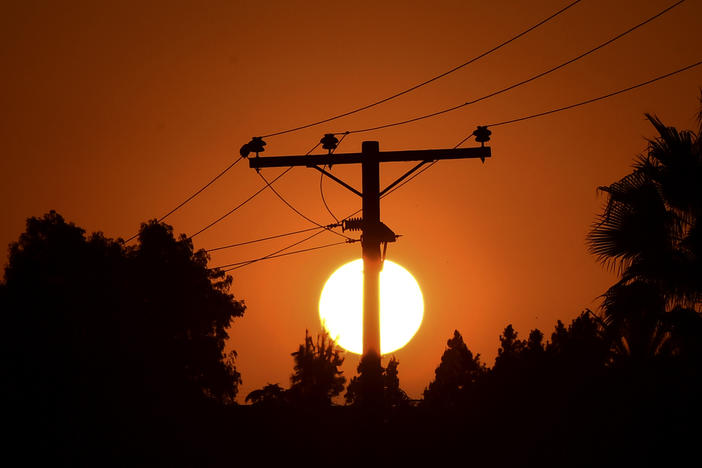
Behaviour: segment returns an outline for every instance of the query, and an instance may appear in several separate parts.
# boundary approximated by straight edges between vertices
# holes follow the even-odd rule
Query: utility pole
[[[362,218],[344,220],[342,226],[343,230],[361,230],[361,237],[364,279],[363,286],[363,357],[377,356],[378,364],[380,357],[380,322],[379,275],[382,268],[383,255],[380,250],[382,246],[395,241],[397,236],[385,225],[380,221],[380,198],[391,189],[425,164],[438,160],[479,158],[483,161],[491,156],[491,148],[483,145],[489,140],[490,131],[485,127],[479,127],[474,133],[476,140],[481,143],[481,147],[431,150],[417,150],[380,152],[378,141],[363,141],[361,153],[332,154],[338,141],[333,134],[326,134],[321,141],[330,154],[291,156],[259,157],[265,143],[261,138],[255,137],[241,149],[242,156],[247,157],[252,151],[257,155],[249,159],[249,166],[257,170],[261,168],[299,166],[314,168],[362,198]],[[418,161],[419,163],[384,189],[380,191],[380,162]],[[360,163],[362,171],[362,188],[360,192],[324,169],[325,166]]]

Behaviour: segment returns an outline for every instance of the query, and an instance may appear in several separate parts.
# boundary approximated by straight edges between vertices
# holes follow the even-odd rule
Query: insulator
[[[262,137],[253,137],[251,141],[248,143],[251,152],[259,153],[265,151],[264,146],[266,146],[266,142],[264,141],[263,141]]]
[[[266,144],[266,142],[262,140],[262,137],[253,137],[251,141],[243,145],[240,149],[240,155],[245,158],[247,158],[251,152],[255,152],[258,157],[258,153],[265,151],[264,147]]]
[[[336,149],[339,141],[335,136],[334,134],[329,133],[324,135],[324,136],[320,141],[322,144],[323,149],[329,150],[330,152]]]
[[[473,133],[476,142],[483,143],[490,141],[490,136],[492,132],[486,127],[488,126],[478,126],[476,130]]]
[[[363,218],[350,218],[342,221],[342,232],[347,230],[352,231],[358,231],[362,230],[363,226]]]

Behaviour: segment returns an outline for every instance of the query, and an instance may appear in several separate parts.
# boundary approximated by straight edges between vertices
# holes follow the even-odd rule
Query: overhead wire
[[[249,260],[226,264],[211,268],[211,270],[220,269],[226,272],[231,270],[240,268],[247,265],[272,258],[280,257],[297,253],[305,252],[335,245],[358,242],[358,239],[350,238],[347,240],[321,246],[314,247],[286,253],[282,253],[315,237],[326,230],[319,228],[315,233],[280,249],[274,251],[264,256]]]
[[[640,83],[603,95],[573,104],[526,116],[498,122],[487,125],[487,127],[493,127],[505,125],[527,120],[548,115],[588,104],[605,99],[642,87],[702,65],[702,60],[668,73],[656,77]]]
[[[233,213],[253,199],[267,188],[269,188],[274,183],[294,168],[290,166],[273,180],[269,182],[264,178],[266,185],[261,188],[248,198],[239,204],[217,219],[195,233],[188,237],[188,239],[191,239],[215,225]],[[318,143],[310,149],[305,155],[309,155],[313,151],[321,144]]]
[[[493,127],[506,125],[548,115],[567,110],[588,104],[602,100],[642,87],[702,65],[702,60],[673,71],[625,88],[596,97],[565,106],[560,107],[546,111],[508,120],[498,122],[487,125],[487,127]],[[385,197],[417,177],[437,163],[437,161],[433,161],[425,167],[383,195]],[[473,136],[473,132],[453,147],[457,148]],[[349,216],[354,216],[358,211]]]
[[[311,223],[319,227],[335,234],[338,236],[343,237],[347,239],[353,239],[348,236],[333,230],[333,229],[323,225],[305,215],[297,209],[289,202],[274,188],[268,182],[261,172],[258,172],[258,175],[267,183],[267,187],[286,205],[293,211],[301,217]]]
[[[290,208],[306,220],[318,226],[319,230],[311,236],[265,256],[255,259],[221,266],[216,268],[232,267],[223,271],[230,271],[262,260],[300,253],[350,242],[355,242],[356,240],[332,230],[331,226],[324,226],[309,218],[297,210],[278,193],[271,185],[273,183],[293,167],[289,167],[286,171],[270,182],[260,173],[259,174],[267,185],[261,189],[269,188]],[[344,132],[342,140],[349,134],[375,130],[408,123],[438,115],[451,111],[505,92],[528,83],[575,62],[615,41],[641,27],[683,3],[686,0],[680,0],[649,18],[580,55],[525,80],[479,98],[448,109],[407,120],[370,128]],[[601,96],[547,111],[518,118],[499,122],[488,125],[490,127],[505,125],[547,115],[577,107],[611,97],[655,82],[701,65],[702,61],[695,63],[635,85],[612,92]],[[286,253],[280,253],[308,240],[324,231],[327,230],[348,240],[339,242]],[[355,113],[399,96],[461,68],[457,68],[417,86],[389,98],[351,112]],[[434,161],[383,195],[383,198],[406,184],[433,166],[438,161]],[[324,123],[351,114],[346,113],[313,124],[263,136],[269,137]],[[292,233],[285,234],[218,248],[211,251],[260,241],[292,234]],[[324,198],[322,184],[320,179],[320,192],[325,206],[335,220],[339,223],[339,219],[331,212]],[[470,138],[472,134],[459,142],[454,148],[458,147]],[[361,211],[361,209],[342,219],[347,219]],[[296,231],[295,233],[317,229],[311,228],[306,230]],[[569,8],[579,2],[574,2],[565,9]],[[312,153],[315,147],[306,154]],[[203,231],[199,231],[196,235]]]
[[[408,183],[412,180],[420,175],[429,169],[436,164],[439,160],[434,160],[418,171],[382,195],[381,198],[384,198]],[[455,149],[459,147],[474,135],[472,133],[464,138],[452,148]]]
[[[223,250],[265,241],[289,236],[297,234],[311,231],[316,230],[321,230],[317,227],[313,227],[311,228],[303,229],[275,235],[265,237],[222,246],[209,249],[206,249],[206,253]],[[335,225],[327,225],[330,227],[338,227]]]
[[[297,254],[330,247],[345,244],[349,241],[341,241],[333,243],[307,248],[275,255],[271,255],[255,259],[237,263],[238,264],[232,264],[232,267],[222,270],[223,272],[227,272],[244,267],[257,262],[270,259]]]
[[[269,256],[278,254],[303,243],[315,237],[324,232],[324,229],[318,228],[316,232],[304,238],[282,248],[274,251],[264,257],[260,257],[261,259],[269,257]],[[211,268],[214,269],[221,269],[241,264],[246,262],[237,262],[235,263],[230,263]]]
[[[501,121],[487,125],[487,127],[493,127],[511,124],[544,116],[571,109],[612,97],[656,82],[702,65],[702,60],[696,62],[673,71],[660,75],[648,80],[605,94],[600,96],[546,111],[508,120]],[[433,161],[426,166],[392,189],[381,196],[384,198],[408,183],[432,167],[438,161]],[[473,136],[472,132],[453,147],[457,148]],[[348,219],[359,213],[361,208],[341,219],[341,221]]]
[[[320,174],[320,179],[319,186],[321,199],[325,208],[335,221],[337,224],[341,222],[340,221],[327,204],[324,193],[323,186],[324,173],[322,171]],[[345,133],[338,142],[336,147],[334,149],[330,150],[330,154],[332,154],[336,151],[348,134],[349,133]],[[328,165],[324,164],[323,169]],[[330,168],[331,171],[331,165]]]
[[[157,222],[161,222],[169,216],[192,200],[235,166],[244,158],[240,157],[237,159],[198,190],[174,208],[164,215],[157,219]],[[125,245],[137,237],[139,233],[136,233],[128,239],[123,242]]]
[[[281,131],[267,134],[260,137],[266,138],[294,132],[319,125],[369,109],[389,101],[411,92],[461,69],[494,52],[516,40],[555,18],[580,2],[582,0],[575,0],[569,4],[523,31],[507,40],[453,68],[411,87],[387,97],[374,102],[337,115],[314,122]]]
[[[272,184],[274,183],[290,171],[293,167],[289,167],[270,182],[266,181],[266,184],[252,195],[242,202],[230,210],[226,213],[207,225],[188,237],[188,239],[192,239],[203,232],[209,229],[245,205],[252,200]]]
[[[528,78],[498,90],[469,101],[447,108],[434,112],[409,119],[360,129],[346,131],[345,133],[351,134],[362,133],[399,126],[442,115],[465,107],[490,98],[524,85],[549,74],[575,62],[597,51],[656,19],[676,7],[685,2],[687,0],[681,0],[669,6],[643,21],[634,26],[581,54],[545,71],[536,74]]]

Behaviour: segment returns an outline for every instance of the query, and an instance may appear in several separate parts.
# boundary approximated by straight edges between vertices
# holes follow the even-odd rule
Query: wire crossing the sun
[[[501,94],[534,81],[569,65],[578,61],[629,34],[663,15],[687,0],[681,0],[671,5],[652,16],[632,27],[601,43],[585,52],[542,72],[536,74],[528,78],[493,92],[472,100],[447,108],[431,113],[408,119],[361,129],[351,130],[338,133],[351,134],[364,133],[403,125],[439,116],[468,106]]]
[[[294,132],[326,123],[369,109],[402,96],[431,83],[457,71],[498,50],[534,30],[558,16],[580,2],[582,0],[575,0],[561,9],[516,35],[492,48],[449,70],[411,87],[387,97],[374,102],[334,116],[317,121],[285,130],[267,134],[260,137],[267,138]]]
[[[325,173],[321,172],[320,177],[319,187],[321,200],[325,208],[335,221],[339,225],[340,221],[330,208],[325,198],[323,186],[324,174]],[[345,133],[338,142],[336,147],[330,150],[330,154],[332,154],[336,151],[348,134],[349,133]]]

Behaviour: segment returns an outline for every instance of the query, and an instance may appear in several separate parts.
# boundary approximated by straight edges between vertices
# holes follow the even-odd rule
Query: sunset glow
[[[390,353],[406,345],[416,333],[422,322],[424,305],[422,293],[417,282],[411,274],[401,266],[386,259],[380,277],[381,354]],[[363,261],[359,259],[344,265],[335,271],[327,281],[322,291],[319,303],[320,318],[324,326],[341,347],[356,354],[362,354],[362,327]]]

